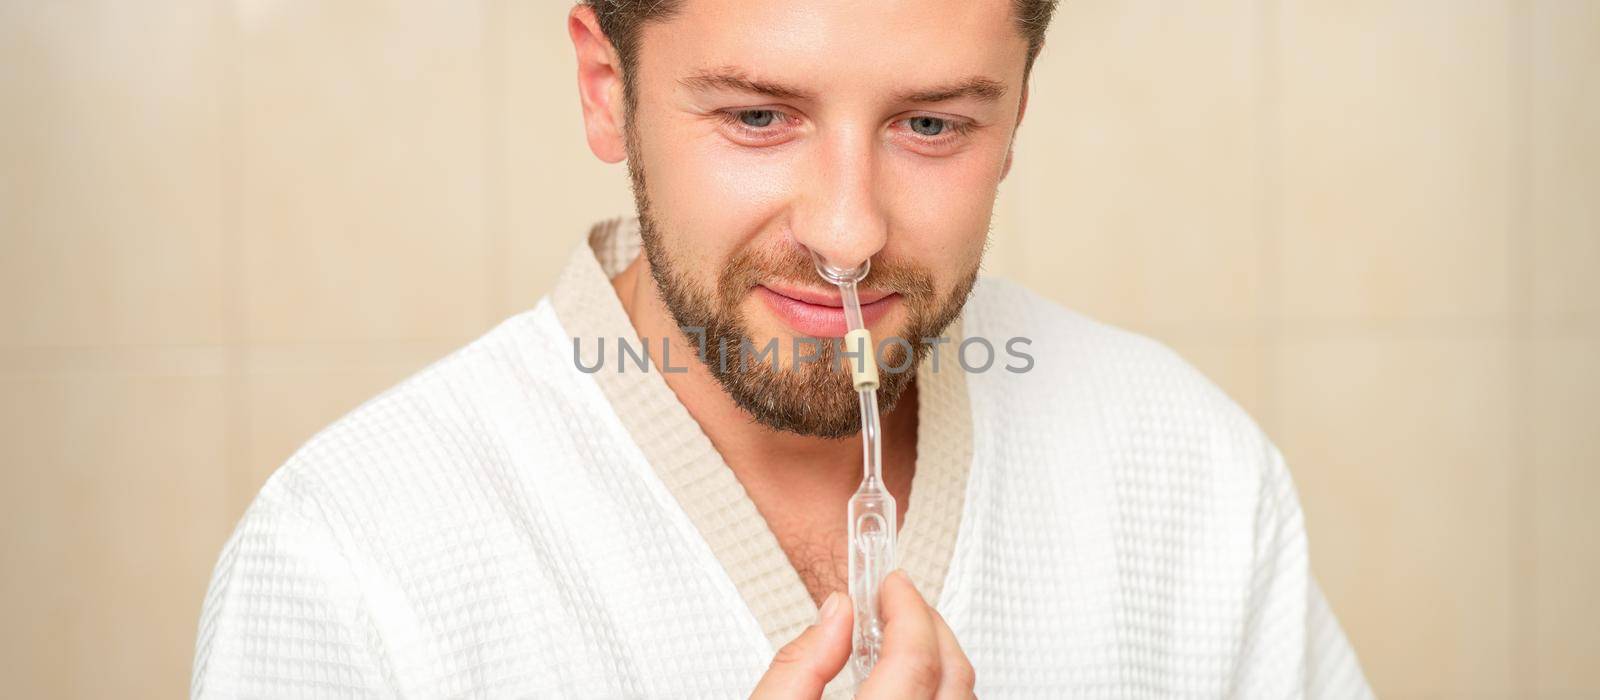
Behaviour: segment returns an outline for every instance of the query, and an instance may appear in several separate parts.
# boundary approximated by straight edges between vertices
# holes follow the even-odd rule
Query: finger
[[[752,700],[817,700],[825,687],[842,669],[850,655],[852,631],[852,607],[846,594],[836,591],[829,595],[819,612],[819,620],[777,651],[769,667],[751,694]]]
[[[974,698],[975,672],[969,660],[960,646],[953,632],[937,609],[931,608],[940,650],[941,676],[939,689],[936,695],[936,700],[969,700]]]
[[[939,644],[931,610],[903,571],[896,570],[886,577],[880,592],[880,607],[884,621],[884,636],[880,659],[862,687],[858,698],[885,699],[915,698],[932,700],[938,689],[941,673]]]

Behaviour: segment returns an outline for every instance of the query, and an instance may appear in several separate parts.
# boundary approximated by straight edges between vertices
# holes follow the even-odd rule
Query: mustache
[[[752,288],[765,282],[780,281],[802,286],[832,287],[817,272],[812,259],[806,252],[792,247],[777,249],[744,249],[735,254],[719,274],[718,285],[724,308],[735,307]],[[857,287],[899,294],[914,309],[924,309],[934,301],[933,275],[921,266],[881,256],[873,258],[868,274]]]

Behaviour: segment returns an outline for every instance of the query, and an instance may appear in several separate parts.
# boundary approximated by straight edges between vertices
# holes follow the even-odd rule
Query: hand
[[[904,699],[951,700],[973,698],[974,670],[939,612],[928,606],[905,574],[898,569],[886,577],[879,595],[884,621],[884,641],[879,661],[856,695],[857,700],[897,700]],[[824,602],[819,621],[781,648],[751,696],[752,700],[817,700],[828,681],[840,672],[850,657],[853,613],[848,595],[835,591]]]

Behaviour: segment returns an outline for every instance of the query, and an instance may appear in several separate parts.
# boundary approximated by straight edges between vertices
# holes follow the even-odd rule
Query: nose
[[[809,249],[832,267],[847,269],[861,265],[879,252],[887,242],[888,219],[879,197],[878,159],[870,129],[841,129],[828,135],[807,172],[809,176],[801,187],[791,215],[792,233],[797,242]]]

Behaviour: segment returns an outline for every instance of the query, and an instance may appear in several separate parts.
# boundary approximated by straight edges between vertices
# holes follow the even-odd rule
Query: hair
[[[636,90],[634,75],[638,57],[638,41],[641,30],[649,23],[669,21],[682,10],[683,0],[579,0],[594,9],[601,29],[616,50],[622,65],[625,109],[630,122],[635,108]],[[1059,0],[1011,0],[1015,25],[1028,44],[1023,79],[1025,85],[1035,61],[1042,49],[1046,30]]]

